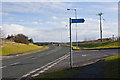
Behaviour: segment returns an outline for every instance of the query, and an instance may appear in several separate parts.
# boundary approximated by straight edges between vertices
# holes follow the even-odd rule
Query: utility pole
[[[103,14],[104,13],[99,13],[98,16],[100,16],[100,37],[102,43],[102,28],[101,17]]]
[[[61,32],[61,45],[62,43],[62,30]]]
[[[77,35],[77,22],[76,25],[76,47],[78,47]],[[77,10],[75,8],[75,17],[77,20]]]
[[[77,35],[77,22],[76,25],[76,47],[78,47]],[[75,9],[66,9],[69,10],[74,10],[75,12],[75,19],[77,19],[77,10]]]

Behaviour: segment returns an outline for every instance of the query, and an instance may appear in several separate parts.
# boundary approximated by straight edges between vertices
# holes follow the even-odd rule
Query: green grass
[[[120,48],[120,40],[118,41],[109,41],[97,42],[83,43],[79,43],[78,46],[79,47],[86,49],[99,49],[112,48]],[[60,46],[71,46],[68,44],[63,44]],[[73,48],[76,48],[74,46],[77,46],[75,45],[74,45],[73,44]]]
[[[32,80],[40,80],[40,78],[70,78],[74,75],[78,73],[80,71],[73,69],[75,70],[69,70],[71,69],[62,70],[61,69],[51,72],[41,75],[38,76],[33,78],[34,79],[29,79]]]
[[[81,48],[74,46],[72,46],[72,49],[75,50],[79,50]]]
[[[37,49],[44,48],[42,46],[32,45],[33,44],[29,45],[21,44],[23,45],[11,45],[3,46],[2,49],[2,56],[4,56],[10,54],[23,52]]]
[[[119,70],[120,66],[120,54],[118,55],[117,55],[105,58],[105,68],[106,66],[105,78],[120,78],[120,73],[119,75],[120,69]]]
[[[103,42],[99,42],[85,43],[81,43],[80,42],[79,47],[81,47],[85,49],[98,49],[111,48],[116,48],[120,47],[120,41],[105,41]]]

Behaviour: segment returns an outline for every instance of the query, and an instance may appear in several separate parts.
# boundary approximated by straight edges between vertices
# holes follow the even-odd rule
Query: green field
[[[41,49],[42,51],[43,46],[39,46],[31,44],[29,45],[21,44],[23,45],[11,45],[3,46],[2,49],[2,54],[0,55],[4,56],[10,54],[23,52],[37,49]],[[48,48],[46,47],[45,47],[46,49]]]
[[[80,47],[84,49],[100,49],[113,48],[120,48],[120,40],[118,41],[108,41],[98,42],[94,42],[84,43],[80,43],[79,42],[78,47]],[[68,44],[63,44],[60,46],[71,46]],[[75,51],[76,49],[76,47],[75,46],[77,45],[74,45],[72,46]]]
[[[98,49],[111,48],[119,48],[120,46],[120,41],[105,41],[103,42],[98,42],[84,43],[79,43],[79,47],[86,49]]]
[[[119,70],[120,66],[120,55],[116,55],[114,56],[113,56],[105,58],[105,68],[106,66],[105,78],[120,78],[120,73],[119,75],[120,69]]]

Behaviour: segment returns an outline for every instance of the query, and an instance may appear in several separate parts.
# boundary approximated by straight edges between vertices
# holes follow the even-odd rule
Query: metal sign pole
[[[73,64],[72,57],[72,32],[71,29],[72,31],[71,24],[74,23],[84,23],[85,20],[83,19],[73,19],[69,18],[69,22],[70,30],[70,66],[72,70],[72,62]]]
[[[72,42],[71,29],[71,18],[69,18],[70,26],[70,66],[72,70]]]

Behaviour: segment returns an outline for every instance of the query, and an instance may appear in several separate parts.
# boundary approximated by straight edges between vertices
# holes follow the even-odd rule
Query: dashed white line
[[[1,69],[6,67],[7,66],[3,66],[1,67],[0,68]]]
[[[37,59],[35,58],[30,58],[33,59]]]
[[[86,55],[81,55],[84,56],[88,56]]]
[[[15,62],[17,63],[10,64],[11,66],[21,63],[19,62]]]

